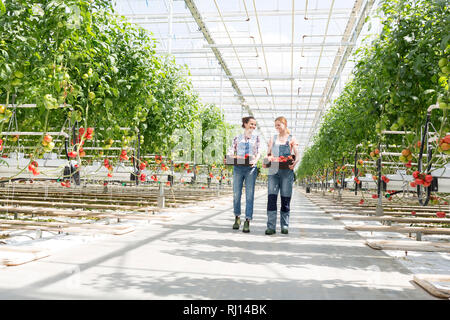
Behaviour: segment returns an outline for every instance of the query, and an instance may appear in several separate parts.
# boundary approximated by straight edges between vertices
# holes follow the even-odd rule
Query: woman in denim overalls
[[[233,140],[233,144],[232,148],[228,153],[229,155],[236,154],[237,156],[245,158],[246,155],[253,156],[253,160],[250,162],[251,166],[243,166],[235,165],[233,172],[233,201],[235,220],[233,225],[233,229],[239,229],[240,225],[241,205],[242,188],[245,180],[246,206],[245,212],[246,220],[243,228],[243,232],[250,232],[249,223],[253,215],[254,193],[255,184],[258,171],[256,164],[260,156],[259,149],[259,136],[252,133],[256,127],[256,120],[252,117],[246,117],[242,119],[242,126],[245,130],[243,134],[236,136]]]
[[[280,217],[281,233],[288,234],[290,206],[290,202],[292,194],[292,190],[294,179],[294,172],[293,170],[299,159],[296,139],[289,133],[287,126],[287,120],[283,117],[278,117],[275,121],[275,127],[280,134],[274,136],[269,142],[268,153],[275,157],[283,156],[287,157],[294,152],[296,158],[293,164],[289,165],[289,169],[279,169],[278,162],[273,162],[268,169],[268,195],[267,214],[268,218],[267,225],[266,234],[269,235],[276,233],[277,209],[277,200],[278,192],[280,192],[281,200]]]

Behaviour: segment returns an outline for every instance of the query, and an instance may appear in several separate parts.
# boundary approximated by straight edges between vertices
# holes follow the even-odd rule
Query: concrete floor
[[[344,230],[341,222],[334,220],[296,191],[292,201],[289,235],[281,235],[277,224],[277,235],[266,236],[266,191],[259,191],[256,196],[254,217],[249,235],[231,228],[233,223],[232,198],[226,197],[214,201],[214,207],[209,203],[202,204],[194,210],[177,209],[178,214],[169,222],[156,222],[139,226],[137,230],[129,234],[96,241],[56,253],[46,258],[19,266],[0,269],[0,299],[234,299],[436,299],[412,282],[412,275],[399,262],[381,251],[374,250],[364,245],[364,240],[357,234]]]

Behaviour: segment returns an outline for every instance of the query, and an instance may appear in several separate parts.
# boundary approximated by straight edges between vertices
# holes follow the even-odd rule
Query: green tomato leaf
[[[6,12],[6,8],[2,0],[0,0],[0,16],[4,15]]]

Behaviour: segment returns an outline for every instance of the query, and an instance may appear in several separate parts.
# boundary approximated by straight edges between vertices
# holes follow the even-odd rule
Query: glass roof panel
[[[186,64],[190,71],[190,78],[203,103],[214,103],[223,109],[227,121],[240,125],[240,117],[248,114],[246,106],[257,119],[258,128],[265,141],[274,133],[273,119],[281,115],[286,117],[291,130],[301,141],[300,152],[312,142],[312,137],[319,127],[321,119],[332,100],[336,98],[350,75],[354,63],[350,61],[351,53],[369,33],[365,18],[378,4],[377,0],[186,0],[116,0],[115,5],[117,13],[142,26],[153,33],[158,42],[157,53],[165,56],[169,50],[179,64]],[[372,26],[370,33],[376,35],[381,28]],[[239,89],[239,93],[232,87],[233,82]],[[198,23],[203,24],[206,28],[201,30]]]

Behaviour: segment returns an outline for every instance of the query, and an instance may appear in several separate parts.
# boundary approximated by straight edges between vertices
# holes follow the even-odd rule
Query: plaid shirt
[[[230,151],[229,153],[237,154],[237,150],[239,142],[248,142],[249,140],[253,140],[253,144],[252,155],[255,156],[259,153],[260,145],[260,139],[258,135],[256,135],[252,134],[251,138],[246,138],[244,134],[241,134],[233,138],[231,153]]]

